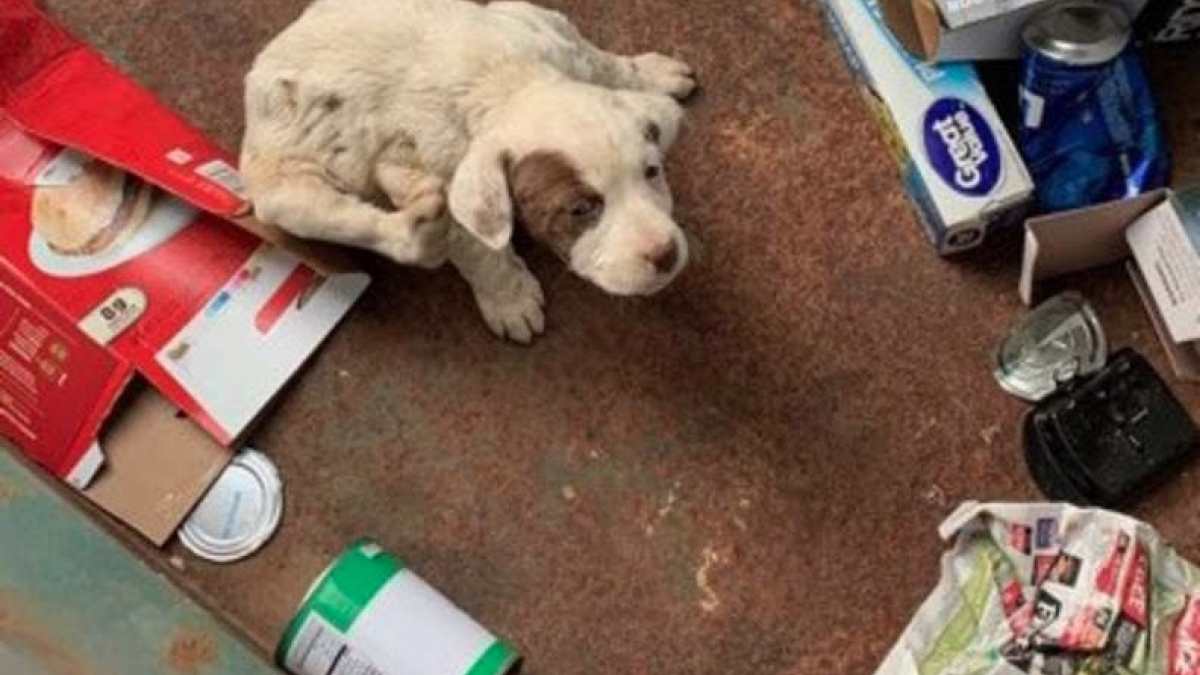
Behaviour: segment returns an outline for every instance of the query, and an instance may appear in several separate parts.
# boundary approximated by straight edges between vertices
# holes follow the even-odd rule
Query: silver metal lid
[[[230,562],[242,559],[257,551],[274,534],[280,523],[283,506],[283,488],[276,467],[264,454],[247,448],[231,461],[181,528],[179,534],[181,542],[199,557],[216,562]]]
[[[1094,373],[1103,367],[1107,359],[1106,337],[1091,306],[1077,293],[1069,292],[1051,298],[1021,318],[1000,343],[994,355],[994,374],[1001,387],[1010,393],[1029,401],[1036,402],[1046,398],[1065,382],[1077,377]]]
[[[1131,40],[1130,20],[1121,8],[1103,2],[1071,1],[1057,3],[1034,15],[1022,28],[1021,37],[1027,47],[1051,59],[1074,65],[1093,65],[1107,62],[1117,57]]]

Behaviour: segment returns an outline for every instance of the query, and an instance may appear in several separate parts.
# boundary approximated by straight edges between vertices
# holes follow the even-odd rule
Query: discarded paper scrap
[[[942,578],[877,671],[877,675],[1019,675],[1149,674],[1192,675],[1200,673],[1200,570],[1176,554],[1149,525],[1123,515],[1097,509],[1080,509],[1063,504],[983,504],[966,502],[941,525],[940,536],[955,543],[942,559]]]

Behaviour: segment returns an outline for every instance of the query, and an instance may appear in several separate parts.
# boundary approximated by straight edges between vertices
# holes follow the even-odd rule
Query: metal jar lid
[[[274,534],[280,523],[283,506],[283,486],[275,466],[264,454],[247,448],[231,461],[181,528],[179,534],[181,542],[199,557],[216,562],[230,562],[242,559],[257,551]]]
[[[1131,26],[1127,15],[1119,7],[1103,2],[1072,1],[1053,4],[1035,15],[1022,27],[1021,38],[1028,48],[1051,59],[1073,65],[1095,65],[1111,61],[1119,55],[1131,39]]]
[[[1024,316],[1001,341],[994,354],[994,374],[1001,387],[1010,393],[1031,402],[1041,401],[1055,391],[1063,382],[1101,370],[1107,359],[1106,337],[1093,309],[1078,293],[1068,292],[1049,299]]]

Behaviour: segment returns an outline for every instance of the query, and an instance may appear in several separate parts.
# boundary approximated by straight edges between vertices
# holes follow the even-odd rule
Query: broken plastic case
[[[1055,296],[1023,318],[998,346],[995,358],[995,375],[1004,389],[1035,404],[1022,423],[1026,463],[1037,486],[1049,498],[1084,505],[1119,506],[1171,473],[1196,453],[1200,435],[1186,410],[1147,361],[1131,349],[1119,350],[1110,361],[1102,327],[1088,303],[1076,293]]]

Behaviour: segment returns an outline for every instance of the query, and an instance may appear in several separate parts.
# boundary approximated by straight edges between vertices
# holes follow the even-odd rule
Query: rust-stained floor
[[[224,567],[200,563],[176,548],[186,567],[177,577],[212,600],[266,649],[274,644],[295,603],[330,556],[356,537],[373,534],[487,625],[519,645],[532,673],[849,673],[870,673],[935,579],[940,546],[933,529],[959,499],[1032,499],[1015,439],[1022,407],[993,384],[987,362],[994,341],[1019,310],[1015,293],[1016,259],[1011,250],[952,264],[934,258],[919,231],[882,144],[812,1],[553,0],[600,44],[627,51],[651,48],[678,53],[698,67],[704,80],[671,174],[681,217],[705,246],[699,261],[669,293],[648,302],[615,301],[568,276],[548,256],[533,257],[550,299],[550,334],[531,349],[500,344],[483,329],[464,285],[448,272],[431,274],[377,265],[373,290],[259,432],[256,443],[278,461],[287,484],[287,511],[279,537],[251,561]],[[304,0],[47,0],[53,13],[230,148],[241,135],[240,78],[258,47],[300,12]],[[1156,60],[1181,178],[1200,179],[1200,49]],[[1115,270],[1074,280],[1096,303],[1116,345],[1135,345],[1161,362],[1161,354],[1130,286]],[[1195,470],[1156,494],[1139,510],[1195,559],[1200,559],[1200,513],[1189,498],[1200,486]],[[1180,388],[1195,413],[1200,414],[1200,388]]]

